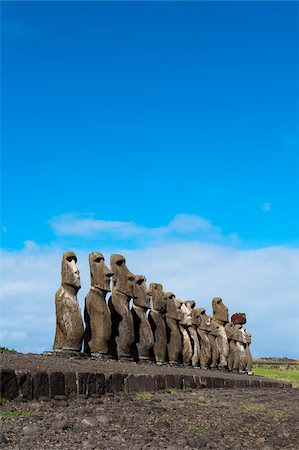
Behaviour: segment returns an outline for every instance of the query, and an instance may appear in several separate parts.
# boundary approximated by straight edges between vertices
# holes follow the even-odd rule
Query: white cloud
[[[177,214],[174,218],[168,225],[157,227],[145,227],[134,222],[110,221],[97,219],[90,215],[65,214],[51,219],[49,223],[54,232],[58,236],[74,236],[90,238],[112,239],[123,240],[131,239],[143,244],[151,242],[160,242],[165,239],[190,238],[216,240],[223,238],[220,228],[213,225],[206,219],[199,216],[186,214]]]
[[[298,357],[299,325],[299,250],[285,247],[272,247],[255,250],[242,250],[214,243],[181,240],[133,250],[126,250],[125,245],[116,250],[126,256],[128,266],[135,274],[146,274],[148,282],[161,282],[166,290],[171,290],[181,299],[195,299],[198,306],[205,306],[210,313],[212,296],[221,296],[228,307],[231,314],[237,311],[247,312],[248,328],[253,334],[253,353],[257,356],[281,356]],[[1,277],[3,281],[1,295],[0,345],[12,347],[24,352],[39,352],[51,349],[55,331],[55,292],[60,284],[60,267],[62,252],[69,249],[45,248],[34,245],[15,252],[2,251]],[[84,297],[89,289],[88,251],[76,250],[80,272],[82,288],[79,292],[79,300],[83,311]],[[91,247],[89,251],[98,250],[104,252],[108,263],[111,249]],[[173,226],[180,228],[180,220]],[[200,223],[193,225],[199,227]]]
[[[272,206],[270,202],[265,202],[264,204],[263,202],[262,209],[261,207],[262,211],[266,212],[270,212],[272,208]]]

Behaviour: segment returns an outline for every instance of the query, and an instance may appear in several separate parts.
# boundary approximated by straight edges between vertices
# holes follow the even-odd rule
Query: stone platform
[[[212,371],[183,367],[158,366],[154,364],[142,364],[131,362],[103,361],[92,358],[85,359],[73,357],[67,358],[59,358],[53,355],[43,355],[12,353],[1,353],[0,358],[0,378],[1,396],[7,399],[13,399],[20,396],[25,400],[54,398],[61,399],[77,395],[97,397],[107,393],[146,391],[150,392],[163,391],[169,389],[185,390],[207,388],[274,388],[283,389],[292,387],[290,383],[271,380],[263,377],[234,374],[228,372]]]

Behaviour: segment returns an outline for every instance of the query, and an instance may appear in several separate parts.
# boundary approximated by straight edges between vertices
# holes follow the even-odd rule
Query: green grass
[[[292,383],[292,387],[299,388],[299,370],[285,370],[269,369],[257,367],[253,367],[253,371],[255,375],[263,376],[276,380],[288,381],[288,382]]]
[[[6,352],[10,352],[14,353],[18,352],[14,349],[10,349],[6,347],[0,346],[0,353]]]
[[[17,411],[18,410],[14,411],[0,411],[0,417],[19,417],[30,416],[31,414],[27,412]]]
[[[202,433],[208,430],[204,427],[200,425],[196,426],[198,427],[195,427],[193,431],[197,433]]]
[[[0,405],[4,405],[7,401],[7,399],[1,396],[0,397]]]

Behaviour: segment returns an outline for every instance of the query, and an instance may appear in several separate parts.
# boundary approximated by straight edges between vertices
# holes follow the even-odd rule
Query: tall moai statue
[[[190,306],[192,310],[192,326],[188,329],[191,339],[193,351],[192,360],[191,358],[191,363],[193,367],[199,367],[200,365],[200,347],[199,338],[198,334],[197,329],[198,328],[200,323],[201,309],[199,308],[195,308],[190,305]],[[189,302],[190,301],[186,302],[187,306]]]
[[[110,280],[113,274],[113,272],[106,266],[103,254],[99,252],[94,252],[89,255],[90,276],[91,284],[90,290],[85,299],[84,319],[86,326],[84,337],[84,352],[93,356],[107,356],[108,352],[108,345],[111,338],[112,327],[111,320],[111,314],[105,299],[108,292],[110,292]]]
[[[112,326],[112,339],[110,349],[119,359],[131,359],[131,348],[134,341],[134,330],[133,317],[129,307],[129,302],[135,295],[135,279],[133,274],[128,269],[126,265],[126,261],[124,256],[117,254],[113,254],[110,259],[111,269],[113,273],[112,282],[112,294],[108,303],[111,312]]]
[[[228,365],[228,370],[232,372],[236,364],[235,362],[237,358],[236,351],[236,342],[238,338],[237,335],[237,330],[233,322],[228,322],[225,326],[225,330],[227,335],[229,348]]]
[[[210,332],[209,330],[208,337],[210,341],[211,349],[211,360],[210,369],[217,369],[219,365],[220,352],[217,343],[217,339],[219,336],[219,328],[220,326],[215,320],[211,319]]]
[[[150,352],[153,346],[154,342],[154,338],[150,324],[148,319],[146,315],[146,311],[150,308],[150,297],[149,293],[147,289],[146,281],[146,277],[143,275],[135,275],[135,296],[133,302],[132,312],[134,325],[135,343],[137,351],[137,359],[140,361],[150,360]]]
[[[62,279],[61,286],[56,293],[55,297],[56,313],[56,333],[53,347],[54,351],[71,351],[80,352],[82,344],[84,329],[80,307],[77,298],[77,293],[81,287],[80,277],[80,273],[76,264],[78,260],[74,252],[64,252],[62,259],[61,273]]]
[[[149,314],[149,321],[152,331],[154,338],[153,350],[154,356],[155,361],[157,365],[163,365],[166,361],[167,347],[166,326],[164,318],[164,314],[166,313],[166,302],[162,284],[156,283],[151,283],[148,290],[151,300],[151,308]]]
[[[225,330],[225,324],[229,322],[228,313],[228,308],[224,304],[220,297],[216,297],[212,299],[213,320],[219,324],[218,332],[218,336],[216,338],[216,343],[218,347],[219,353],[219,366],[218,364],[219,369],[227,369],[227,363],[229,352],[228,339]]]
[[[246,365],[247,364],[245,348],[246,342],[245,330],[242,325],[246,323],[246,315],[243,313],[236,313],[231,316],[231,322],[234,322],[236,341],[235,356],[233,370],[234,372],[245,373]]]
[[[181,303],[175,296],[172,292],[165,292],[166,308],[166,321],[167,341],[167,345],[169,364],[174,365],[179,364],[181,359],[182,353],[182,338],[181,333],[179,327],[179,322],[182,320]]]
[[[251,333],[250,333],[245,329],[244,328],[245,334],[245,339],[246,343],[245,345],[246,361],[246,365],[245,369],[248,375],[253,375],[252,369],[253,367],[253,359],[251,353],[250,347],[252,338]]]
[[[196,308],[196,312],[199,318],[199,325],[197,329],[198,334],[200,339],[200,368],[205,370],[209,368],[211,361],[211,346],[209,337],[209,333],[211,328],[211,317],[206,314],[206,310],[203,308]]]
[[[189,329],[192,325],[192,309],[190,303],[187,305],[187,301],[181,301],[181,307],[180,309],[182,314],[182,318],[179,323],[179,328],[181,332],[182,336],[182,359],[183,365],[190,366],[191,362],[193,351],[191,339],[189,333]],[[195,306],[195,301],[194,304]]]

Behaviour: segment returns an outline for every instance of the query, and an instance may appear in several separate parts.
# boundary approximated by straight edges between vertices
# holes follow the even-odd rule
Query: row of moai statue
[[[172,292],[164,292],[161,283],[151,283],[147,288],[145,275],[134,275],[127,269],[125,257],[115,253],[110,258],[111,270],[106,266],[104,256],[98,252],[94,252],[89,255],[91,285],[90,290],[85,299],[84,317],[85,330],[77,297],[81,284],[76,255],[72,252],[64,252],[62,260],[62,284],[56,294],[56,333],[53,349],[57,352],[80,352],[84,341],[84,351],[87,355],[107,359],[132,360],[142,362],[154,362],[159,365],[165,364],[190,366],[205,369],[220,369],[235,372],[252,374],[252,359],[250,351],[251,336],[243,326],[247,321],[244,313],[235,313],[229,322],[228,309],[219,297],[212,299],[213,317],[207,315],[204,308],[195,308],[195,300],[178,300]],[[112,293],[107,303],[106,297],[109,290],[112,277]],[[133,301],[131,309],[129,303]]]

